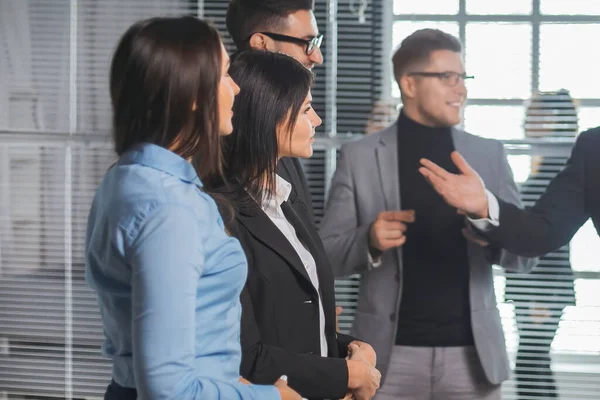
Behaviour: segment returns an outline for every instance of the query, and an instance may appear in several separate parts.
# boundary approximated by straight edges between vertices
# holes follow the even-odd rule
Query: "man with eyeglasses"
[[[500,384],[510,376],[502,327],[494,293],[492,265],[497,264],[507,269],[523,272],[532,269],[535,260],[516,256],[498,247],[491,246],[468,229],[467,218],[445,203],[418,171],[420,158],[428,158],[453,171],[450,153],[455,149],[460,151],[499,197],[510,203],[519,204],[518,192],[501,142],[472,135],[458,128],[467,92],[464,81],[471,77],[465,74],[461,44],[457,38],[438,30],[424,28],[405,38],[392,58],[395,78],[399,85],[403,106],[397,121],[390,126],[361,140],[343,146],[334,176],[320,232],[337,278],[361,273],[360,292],[352,333],[372,344],[378,356],[377,367],[382,373],[382,386],[376,396],[377,400],[405,399],[418,400],[483,399],[500,399]]]
[[[314,0],[231,0],[227,9],[226,20],[227,29],[238,50],[257,49],[288,54],[310,69],[323,63],[323,56],[320,49],[323,36],[319,32],[315,16],[313,12]],[[294,158],[281,158],[278,167],[278,174],[287,181],[291,183],[298,197],[305,203],[310,215],[314,217],[311,197],[305,175],[298,159]]]
[[[323,63],[323,56],[320,49],[323,37],[319,32],[313,10],[314,0],[296,0],[262,1],[232,0],[227,11],[227,29],[239,50],[251,48],[284,53],[291,56],[310,69]]]

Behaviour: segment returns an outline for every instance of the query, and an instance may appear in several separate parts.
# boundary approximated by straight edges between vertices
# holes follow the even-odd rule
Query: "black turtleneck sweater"
[[[416,221],[410,224],[406,233],[407,240],[403,247],[403,277],[401,306],[399,313],[396,344],[408,346],[465,346],[473,344],[470,315],[469,286],[469,271],[466,240],[460,230],[465,226],[464,217],[457,214],[457,210],[447,205],[418,171],[420,158],[428,158],[450,172],[459,172],[449,157],[454,148],[450,127],[433,128],[422,125],[410,119],[402,112],[398,120],[398,150],[401,208],[405,210],[415,209]]]

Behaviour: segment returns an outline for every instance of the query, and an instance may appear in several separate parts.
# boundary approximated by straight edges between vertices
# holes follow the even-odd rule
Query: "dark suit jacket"
[[[329,358],[320,357],[320,336],[318,295],[309,278],[303,263],[287,239],[262,210],[239,212],[230,230],[241,242],[248,260],[248,279],[241,296],[242,308],[241,337],[242,353],[241,375],[254,383],[271,384],[284,374],[288,376],[288,385],[309,399],[340,398],[346,395],[348,380],[348,372],[345,359],[348,345],[355,338],[335,332],[335,311],[334,280],[328,260],[312,219],[304,202],[292,191],[289,200],[282,205],[285,215],[314,258],[316,263],[326,323],[325,328],[329,354]],[[293,179],[292,187],[298,187]]]
[[[552,180],[547,189],[533,207],[523,210],[499,199],[500,207],[499,226],[481,234],[491,241],[490,242],[503,247],[510,252],[525,256],[537,256],[545,254],[568,243],[580,227],[591,217],[598,232],[600,228],[600,127],[581,133],[576,142],[571,155],[564,169]]]
[[[570,263],[570,249],[568,244],[552,252],[540,257],[536,267],[528,273],[524,274],[506,271],[505,301],[512,301],[516,309],[517,316],[531,317],[532,312],[529,308],[536,304],[545,303],[550,310],[554,311],[551,320],[553,324],[552,329],[557,330],[562,309],[569,305],[575,305],[574,275]],[[557,175],[563,168],[567,160],[566,157],[544,157],[536,169],[520,187],[521,200],[524,205],[531,206],[537,201],[545,189],[548,181]],[[533,331],[542,329],[547,332],[549,322],[545,322],[542,328],[534,326],[530,327],[526,322],[521,330],[529,330]]]

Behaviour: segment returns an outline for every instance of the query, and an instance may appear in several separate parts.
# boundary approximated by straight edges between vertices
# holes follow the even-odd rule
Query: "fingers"
[[[394,239],[400,239],[408,229],[407,223],[396,221],[398,220],[389,220],[379,219],[373,226],[373,233],[377,238],[379,240]],[[414,221],[414,215],[407,219]]]
[[[407,226],[401,223],[396,223],[392,226],[382,226],[377,233],[379,234],[380,239],[398,239],[404,235],[407,230]]]
[[[338,316],[342,314],[343,312],[343,307],[339,306],[336,306],[336,316]]]
[[[381,242],[390,241],[395,241],[399,240],[403,237],[405,236],[403,231],[385,231],[380,235],[379,239]]]
[[[240,377],[239,380],[239,382],[244,384],[247,385],[251,384],[252,383],[243,377]]]
[[[488,242],[474,233],[473,231],[467,228],[464,228],[461,230],[463,235],[466,239],[483,247],[489,246],[489,242]]]
[[[382,247],[386,249],[386,250],[392,248],[399,247],[405,244],[407,237],[405,236],[400,237],[402,238],[396,239],[389,239],[383,240],[381,241]]]
[[[386,221],[403,222],[411,223],[415,221],[415,210],[401,210],[399,211],[383,211],[378,214],[378,218]]]
[[[451,158],[453,162],[457,167],[462,174],[467,175],[478,175],[476,172],[460,154],[459,152],[455,151],[454,150],[451,154]]]
[[[405,234],[408,228],[407,224],[415,220],[414,210],[404,210],[402,211],[384,211],[378,214],[378,218],[372,226],[369,234],[373,244],[373,246],[381,251],[385,251],[391,248],[401,246],[405,243],[406,239]],[[399,222],[399,218],[409,222]]]
[[[353,394],[352,392],[348,392],[344,398],[341,400],[353,400],[354,398]]]
[[[367,343],[360,341],[356,340],[352,342],[352,343],[356,344],[361,350],[362,351],[364,360],[368,362],[371,366],[375,367],[376,363],[376,358],[377,360],[376,354],[372,346]]]
[[[450,179],[454,174],[448,172],[444,169],[433,162],[427,159],[420,159],[420,162],[423,167],[419,168],[419,170],[424,169],[428,171],[432,174],[443,180]]]
[[[446,192],[446,188],[448,184],[448,181],[439,177],[428,169],[423,167],[419,168],[419,172],[425,177],[437,192],[442,195]]]
[[[283,375],[275,382],[274,386],[278,387],[279,388],[286,387],[288,386],[287,381],[287,375]]]
[[[367,356],[366,350],[362,348],[361,348],[359,343],[352,342],[348,347],[349,348],[348,352],[351,360],[357,360],[362,361],[366,363],[370,366],[374,366],[369,361],[366,356]]]
[[[357,355],[359,351],[359,347],[354,343],[353,342],[348,345],[348,358],[350,359],[354,359]]]

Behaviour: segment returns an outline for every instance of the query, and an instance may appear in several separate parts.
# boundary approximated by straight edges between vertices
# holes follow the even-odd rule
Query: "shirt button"
[[[391,315],[390,313],[390,321],[393,322],[396,320],[396,313],[392,313]]]
[[[395,280],[396,282],[400,282],[400,274],[396,274],[395,276]]]

